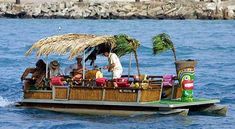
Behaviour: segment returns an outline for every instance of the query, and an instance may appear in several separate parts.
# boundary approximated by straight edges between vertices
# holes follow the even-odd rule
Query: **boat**
[[[77,85],[70,77],[66,77],[66,81],[69,82],[68,85],[52,85],[48,86],[48,81],[43,87],[36,89],[23,90],[23,99],[17,103],[17,107],[22,107],[35,108],[52,111],[69,113],[86,114],[118,115],[170,115],[177,114],[186,116],[192,112],[198,112],[208,114],[225,116],[227,112],[227,106],[221,105],[217,105],[221,101],[217,99],[195,98],[183,101],[182,97],[184,90],[182,85],[184,84],[179,78],[182,73],[178,74],[178,76],[172,76],[171,84],[165,84],[165,76],[148,75],[144,75],[140,73],[139,69],[137,52],[136,52],[139,45],[138,41],[126,35],[118,35],[112,36],[102,35],[102,36],[83,34],[66,34],[62,35],[58,35],[45,38],[38,41],[26,52],[26,55],[30,55],[34,50],[39,58],[41,55],[47,56],[53,53],[59,55],[69,53],[69,59],[73,59],[77,54],[82,53],[83,57],[83,65],[85,68],[85,59],[89,57],[95,50],[96,54],[102,54],[102,48],[108,46],[115,52],[121,55],[130,54],[130,60],[129,64],[131,65],[131,61],[132,53],[134,53],[138,74],[138,80],[136,79],[136,75],[130,75],[131,68],[129,66],[128,75],[122,75],[123,78],[128,81],[129,86],[123,87],[113,87],[113,80],[111,79],[106,80],[104,85],[98,85],[95,78],[86,78],[84,69],[83,77]],[[130,47],[132,49],[120,53],[120,43],[126,47]],[[187,60],[188,64],[187,69],[196,63],[191,60]],[[181,64],[183,61],[178,61],[178,68],[186,66]],[[186,80],[185,86],[188,86],[193,82]],[[47,64],[47,72],[48,74],[48,62]],[[100,53],[96,51],[100,49]]]

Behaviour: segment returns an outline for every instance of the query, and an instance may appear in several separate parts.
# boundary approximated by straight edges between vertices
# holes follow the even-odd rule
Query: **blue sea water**
[[[175,20],[60,20],[45,20],[27,19],[23,20],[17,19],[0,19],[0,128],[6,129],[19,128],[42,128],[55,129],[53,128],[64,129],[80,128],[87,129],[91,128],[100,129],[118,129],[129,128],[133,129],[162,128],[228,128],[235,128],[235,34],[235,21],[222,21],[218,20],[214,21],[188,20],[181,21]],[[178,59],[196,59],[198,62],[196,69],[195,97],[216,98],[221,99],[221,104],[228,105],[229,110],[226,117],[216,116],[209,116],[194,114],[186,117],[178,116],[170,116],[164,117],[152,115],[150,116],[130,116],[126,117],[112,116],[101,116],[75,115],[51,112],[34,109],[17,108],[13,106],[15,102],[20,101],[22,97],[22,83],[19,78],[26,67],[34,65],[37,59],[35,54],[25,58],[24,54],[30,47],[33,43],[42,38],[53,35],[68,33],[85,33],[102,35],[105,34],[116,34],[125,33],[141,41],[142,44],[138,52],[140,63],[142,73],[157,75],[161,75],[169,73],[175,74],[175,69],[173,61],[173,56],[170,51],[153,57],[151,50],[151,38],[155,35],[164,32],[169,33],[175,45]],[[49,60],[57,59],[61,62],[63,67],[74,62],[67,59],[68,56],[60,56],[54,55],[49,57]],[[129,61],[129,56],[120,58],[126,73]],[[107,61],[104,57],[98,57],[97,62],[99,66],[105,65]],[[132,74],[136,73],[135,63],[132,66]]]

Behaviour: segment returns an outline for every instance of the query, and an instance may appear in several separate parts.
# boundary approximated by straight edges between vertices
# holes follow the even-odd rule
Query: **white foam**
[[[6,99],[4,99],[1,95],[0,98],[0,107],[4,107],[9,106],[13,104],[15,103],[10,101]]]

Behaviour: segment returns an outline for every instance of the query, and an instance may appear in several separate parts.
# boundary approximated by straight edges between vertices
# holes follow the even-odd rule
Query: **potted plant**
[[[188,59],[190,60],[177,60],[176,55],[176,50],[172,41],[171,40],[169,35],[165,33],[162,33],[157,35],[152,38],[153,44],[153,53],[154,55],[159,54],[168,50],[172,50],[174,57],[176,69],[177,75],[179,82],[180,85],[183,89],[181,99],[183,101],[193,101],[193,96],[194,78],[194,71],[196,63],[196,61],[194,60]]]

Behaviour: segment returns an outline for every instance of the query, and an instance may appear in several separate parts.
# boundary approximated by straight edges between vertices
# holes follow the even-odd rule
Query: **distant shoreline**
[[[216,2],[195,2],[184,0],[178,0],[178,2],[171,0],[172,1],[166,0],[163,2],[157,0],[153,1],[133,2],[121,2],[122,0],[111,2],[78,2],[78,0],[70,0],[66,1],[60,0],[53,0],[45,3],[46,0],[40,0],[34,3],[33,0],[20,0],[24,3],[19,4],[15,4],[14,0],[0,0],[0,17],[11,18],[27,18],[50,19],[62,18],[67,19],[235,19],[235,2],[228,1]]]

